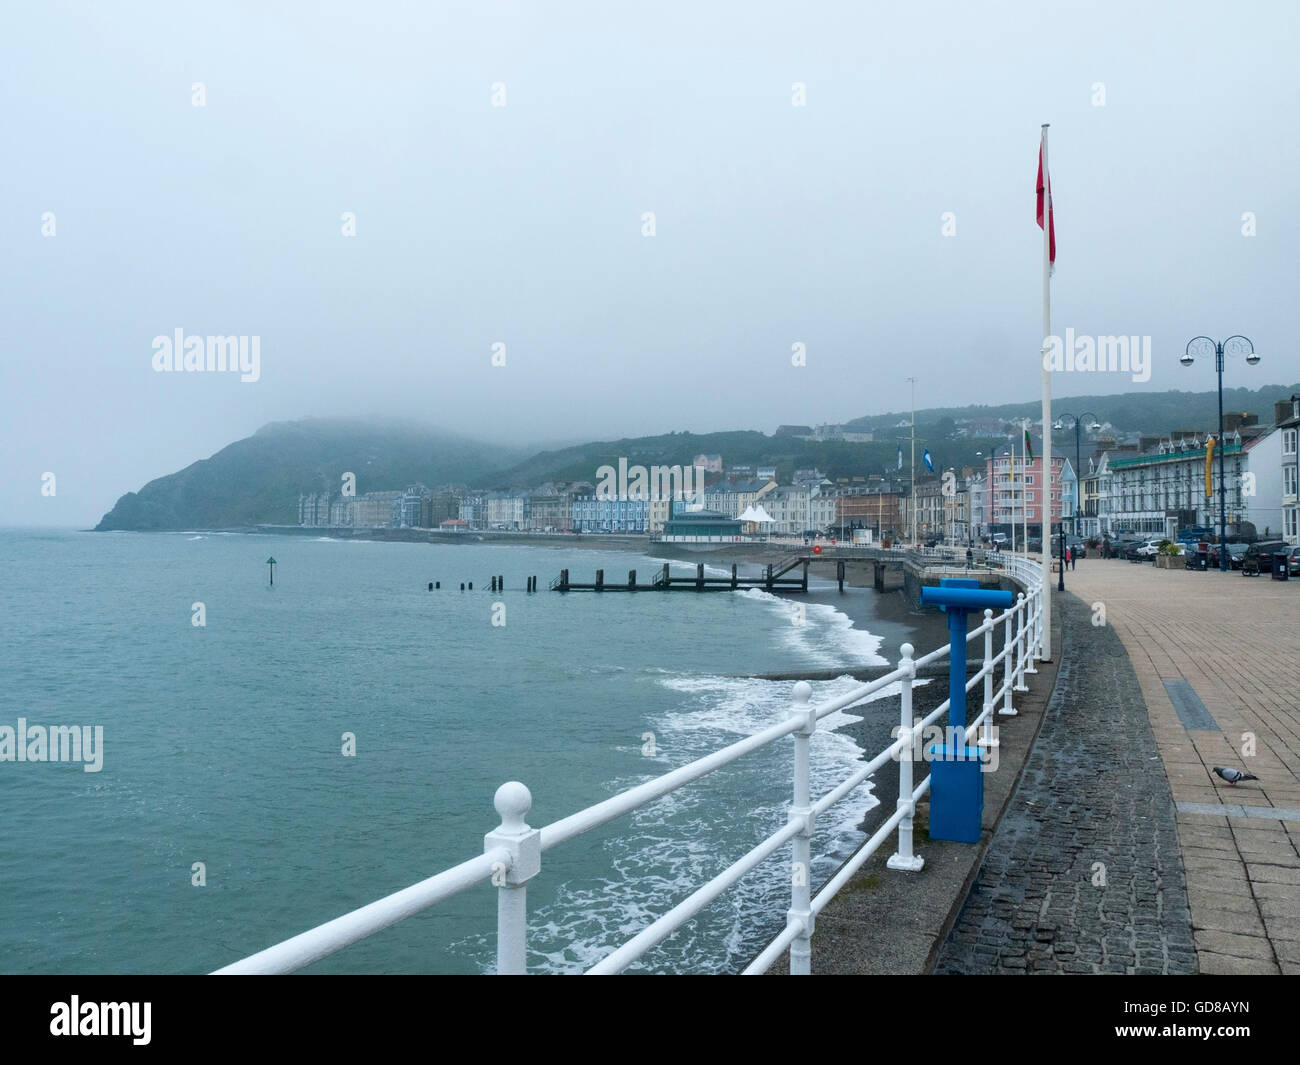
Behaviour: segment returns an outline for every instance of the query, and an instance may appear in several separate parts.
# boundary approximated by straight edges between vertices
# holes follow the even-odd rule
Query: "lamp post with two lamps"
[[[1223,376],[1225,355],[1244,355],[1247,363],[1252,366],[1259,364],[1260,357],[1255,351],[1252,340],[1240,335],[1233,335],[1220,343],[1206,336],[1198,336],[1189,341],[1184,355],[1180,359],[1182,366],[1189,367],[1195,362],[1194,355],[1206,357],[1211,353],[1215,354],[1218,383],[1218,436],[1220,499],[1219,546],[1219,559],[1221,572],[1227,572],[1229,567],[1226,545],[1226,496],[1227,492],[1224,451],[1223,406]]]

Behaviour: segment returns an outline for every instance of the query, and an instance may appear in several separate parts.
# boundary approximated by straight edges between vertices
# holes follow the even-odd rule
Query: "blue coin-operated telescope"
[[[979,843],[981,832],[983,793],[982,763],[979,749],[965,744],[966,706],[968,611],[1011,607],[1013,600],[1012,592],[981,589],[977,580],[960,578],[943,578],[938,587],[926,586],[921,589],[921,602],[925,605],[938,605],[947,612],[950,641],[949,708],[949,729],[962,729],[955,736],[955,742],[929,748],[926,753],[930,760],[930,815],[929,834],[931,838],[966,843]]]

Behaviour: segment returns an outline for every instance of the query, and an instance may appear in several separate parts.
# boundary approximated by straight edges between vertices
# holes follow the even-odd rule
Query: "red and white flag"
[[[1053,273],[1056,254],[1053,207],[1050,184],[1050,174],[1045,172],[1046,129],[1042,132],[1038,165],[1037,186],[1036,221],[1041,229],[1044,225],[1044,214],[1046,209],[1047,223],[1049,234],[1049,250],[1050,268]]]

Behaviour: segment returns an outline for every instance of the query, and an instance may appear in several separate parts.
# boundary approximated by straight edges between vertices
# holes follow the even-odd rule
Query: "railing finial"
[[[501,829],[507,831],[522,831],[528,828],[524,818],[531,808],[532,798],[529,790],[523,783],[512,781],[503,784],[498,788],[494,796],[494,806],[502,818]]]

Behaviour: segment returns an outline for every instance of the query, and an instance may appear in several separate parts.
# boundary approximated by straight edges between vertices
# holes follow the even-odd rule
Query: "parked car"
[[[1104,557],[1109,558],[1126,558],[1128,549],[1132,542],[1121,537],[1119,538],[1103,540],[1101,551]]]
[[[1286,551],[1287,559],[1287,571],[1290,576],[1300,576],[1300,545],[1291,547]]]
[[[1254,576],[1263,573],[1271,573],[1274,554],[1287,552],[1290,546],[1282,541],[1258,541],[1249,545],[1243,557],[1242,568],[1243,576]]]
[[[1228,565],[1230,569],[1241,569],[1249,545],[1242,543],[1230,543],[1226,545],[1228,556]],[[1220,568],[1219,551],[1219,544],[1209,544],[1207,552],[1207,563],[1210,568]]]
[[[1128,557],[1130,561],[1140,562],[1153,560],[1159,552],[1159,546],[1163,541],[1159,539],[1148,539],[1134,542],[1129,549]]]

